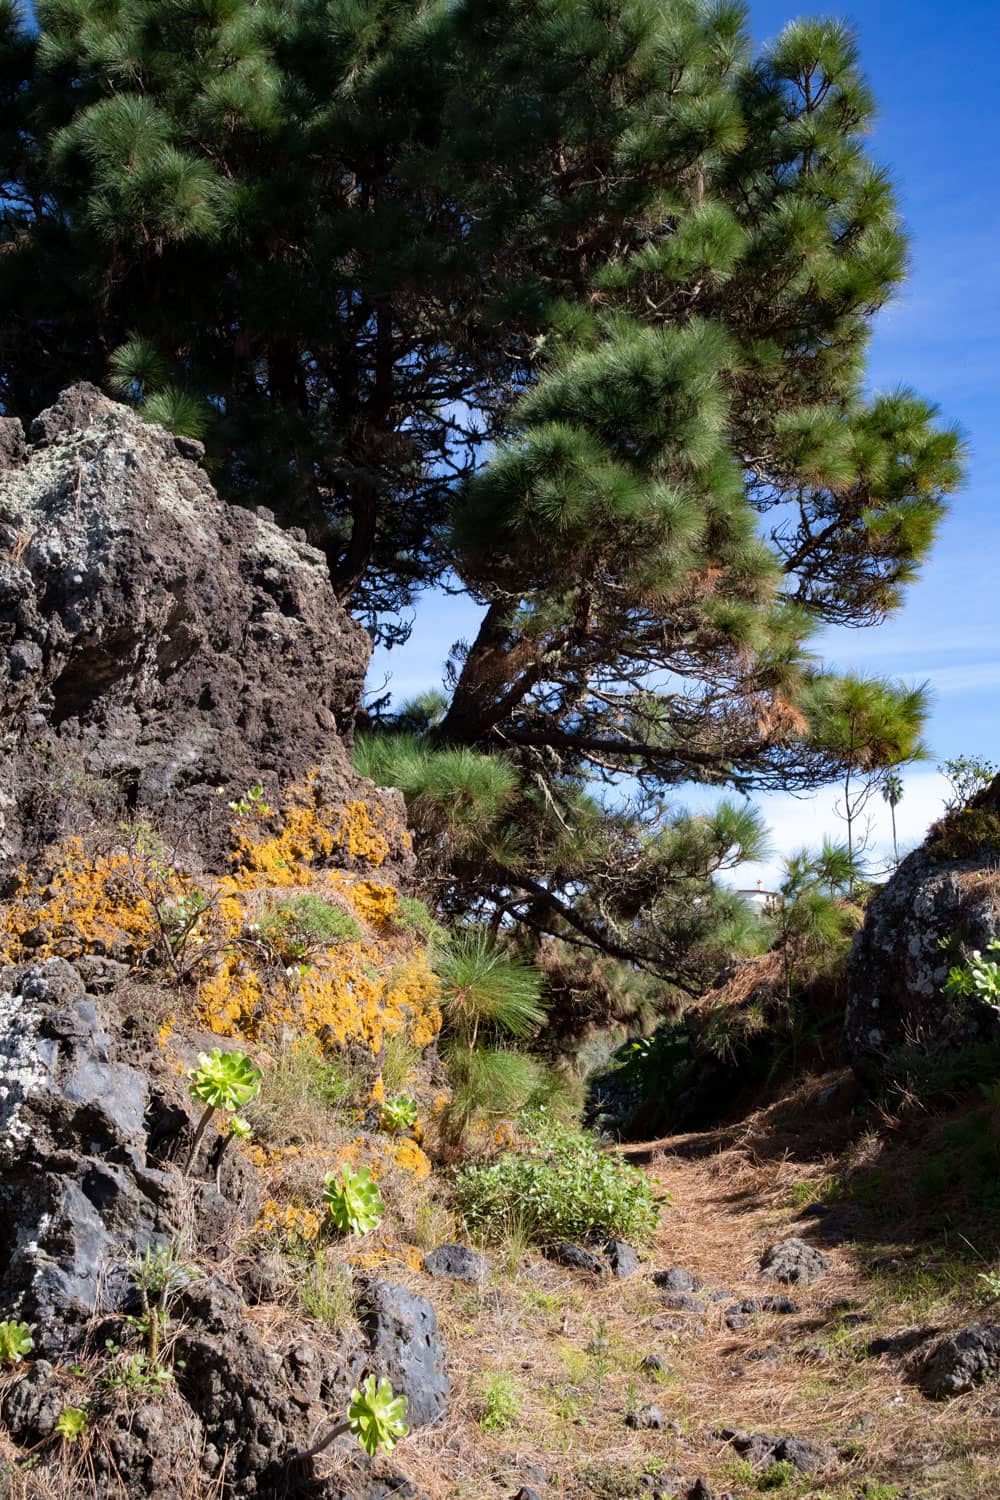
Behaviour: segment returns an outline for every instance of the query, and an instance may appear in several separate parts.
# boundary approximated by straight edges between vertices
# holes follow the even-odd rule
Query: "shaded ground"
[[[626,1150],[675,1198],[639,1273],[626,1281],[603,1281],[552,1265],[512,1242],[494,1261],[493,1279],[483,1286],[444,1285],[411,1270],[410,1281],[435,1300],[452,1356],[456,1395],[447,1427],[407,1440],[402,1465],[431,1498],[509,1495],[533,1481],[544,1495],[613,1497],[676,1491],[703,1475],[721,1497],[774,1493],[796,1500],[994,1500],[999,1492],[1000,1392],[989,1386],[946,1403],[931,1403],[916,1388],[912,1353],[941,1331],[978,1319],[999,1320],[978,1274],[994,1265],[990,1250],[956,1226],[968,1218],[969,1183],[943,1165],[962,1139],[990,1134],[980,1114],[875,1128],[853,1108],[849,1076],[835,1073],[804,1085],[796,1094],[724,1131],[670,1137]],[[757,1313],[737,1332],[725,1326],[729,1300],[708,1304],[704,1313],[666,1307],[650,1272],[681,1265],[709,1286],[732,1290],[735,1300],[788,1290],[800,1309],[791,1315]],[[718,1432],[723,1427],[802,1437],[827,1445],[831,1462],[814,1476],[750,1466]],[[834,1269],[810,1288],[762,1284],[757,1266],[766,1245],[793,1234],[832,1255]],[[650,1403],[662,1409],[663,1430],[632,1430],[625,1416]],[[646,1355],[658,1354],[667,1369],[654,1377],[641,1369]],[[923,1200],[913,1172],[927,1174]],[[980,1218],[992,1242],[992,1215]]]

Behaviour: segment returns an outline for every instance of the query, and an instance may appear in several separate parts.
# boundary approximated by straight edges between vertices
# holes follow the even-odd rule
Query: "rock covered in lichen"
[[[1000,1048],[1000,1011],[976,997],[945,996],[943,991],[950,967],[975,949],[983,950],[1000,935],[1000,896],[996,876],[996,856],[989,850],[961,859],[941,859],[933,840],[906,858],[886,886],[869,903],[863,927],[855,938],[848,966],[848,991],[844,1034],[848,1055],[859,1076],[872,1085],[921,1077],[929,1070],[959,1067],[982,1047]]]
[[[228,836],[228,802],[259,782],[273,792],[315,767],[331,801],[374,800],[374,790],[354,776],[347,754],[371,644],[333,595],[323,554],[275,525],[268,514],[220,503],[198,462],[201,446],[151,425],[89,385],[69,389],[31,428],[29,445],[7,424],[0,444],[0,753],[5,769],[0,815],[0,866],[85,824],[94,805],[151,815],[190,858],[220,870]],[[391,792],[380,799],[400,817],[401,806]],[[399,842],[393,856],[405,863],[409,854]]]

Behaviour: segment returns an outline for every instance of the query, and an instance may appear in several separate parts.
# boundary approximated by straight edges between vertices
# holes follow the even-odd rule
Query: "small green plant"
[[[965,963],[951,968],[944,986],[944,994],[949,998],[976,998],[1000,1010],[1000,960],[985,957],[979,949],[973,951]],[[987,946],[987,953],[1000,953],[1000,939],[993,939]]]
[[[756,1486],[757,1492],[768,1492],[782,1489],[791,1481],[797,1477],[798,1472],[793,1464],[787,1460],[773,1460],[757,1479]]]
[[[115,1364],[104,1376],[101,1382],[106,1389],[122,1389],[130,1391],[143,1391],[160,1395],[173,1380],[173,1372],[165,1365],[157,1361],[152,1361],[144,1351],[124,1355],[119,1344],[110,1339],[105,1341],[106,1351]]]
[[[379,1451],[390,1453],[399,1439],[409,1432],[406,1420],[407,1399],[404,1395],[396,1396],[388,1379],[377,1380],[371,1374],[361,1385],[352,1391],[347,1419],[334,1427],[309,1449],[296,1455],[292,1462],[301,1463],[321,1453],[339,1437],[349,1432],[355,1437],[371,1458]]]
[[[435,921],[425,903],[417,897],[400,896],[395,918],[396,924],[432,945],[444,943],[447,939],[447,930]]]
[[[537,1242],[582,1238],[594,1231],[642,1241],[651,1237],[658,1220],[658,1202],[669,1202],[669,1194],[655,1201],[646,1177],[616,1154],[605,1152],[594,1135],[565,1126],[540,1114],[524,1123],[524,1144],[517,1150],[507,1150],[485,1164],[467,1164],[455,1174],[455,1191],[468,1228],[488,1239],[499,1239],[513,1220]]]
[[[991,1301],[1000,1301],[1000,1274],[993,1272],[978,1273],[977,1279],[983,1284],[982,1294],[985,1299]]]
[[[299,1298],[303,1310],[307,1315],[336,1329],[343,1330],[355,1323],[355,1310],[350,1269],[343,1265],[329,1265],[323,1250],[315,1250],[312,1261],[299,1286]]]
[[[261,784],[256,784],[241,797],[228,803],[230,810],[241,816],[255,816],[264,817],[271,815],[272,809],[266,800],[264,789]]]
[[[367,1165],[360,1167],[357,1172],[344,1165],[339,1175],[330,1172],[324,1179],[323,1202],[336,1228],[345,1234],[364,1234],[377,1226],[384,1214],[385,1206],[378,1188]]]
[[[405,1092],[410,1077],[420,1058],[420,1052],[402,1033],[386,1038],[382,1067],[382,1076],[385,1089],[390,1096]]]
[[[63,1409],[56,1421],[53,1431],[55,1435],[70,1443],[75,1443],[87,1433],[89,1423],[88,1414],[84,1408],[70,1406]]]
[[[1000,770],[998,766],[983,759],[962,755],[945,761],[937,767],[951,784],[951,793],[946,802],[946,808],[950,810],[964,808],[976,795],[987,787]]]
[[[479,1426],[486,1432],[504,1432],[512,1428],[518,1420],[521,1410],[521,1399],[514,1382],[508,1374],[500,1372],[486,1377],[482,1380],[478,1395],[479,1412],[477,1419]]]
[[[241,1050],[226,1052],[214,1047],[210,1052],[199,1054],[197,1066],[188,1072],[190,1097],[206,1106],[197,1127],[185,1168],[185,1176],[190,1169],[207,1126],[216,1110],[221,1109],[234,1114],[255,1099],[260,1089],[262,1073]]]
[[[354,941],[360,937],[361,929],[356,920],[338,906],[312,892],[276,901],[259,923],[260,936],[274,949],[284,965],[294,965],[309,958],[317,949]]]
[[[127,1321],[146,1339],[146,1363],[150,1370],[158,1367],[160,1350],[167,1327],[171,1302],[192,1277],[191,1268],[180,1261],[175,1244],[161,1243],[148,1248],[133,1264],[133,1281],[140,1295],[142,1308],[141,1315],[129,1317]]]
[[[416,1101],[407,1095],[397,1095],[383,1102],[380,1115],[380,1122],[383,1129],[394,1135],[413,1128],[417,1124],[418,1110]]]
[[[5,1320],[0,1323],[0,1366],[19,1364],[33,1348],[33,1340],[28,1323]]]

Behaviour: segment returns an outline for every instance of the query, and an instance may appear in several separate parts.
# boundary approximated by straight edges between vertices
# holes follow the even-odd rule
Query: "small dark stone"
[[[607,1276],[607,1267],[604,1261],[592,1252],[579,1245],[568,1242],[558,1242],[546,1247],[545,1253],[549,1259],[572,1269],[583,1271],[599,1276]]]
[[[668,1363],[661,1355],[654,1353],[649,1353],[641,1361],[640,1368],[643,1372],[652,1376],[659,1376],[668,1374],[670,1370]]]
[[[752,1325],[752,1319],[748,1316],[736,1313],[728,1313],[725,1318],[726,1326],[732,1331],[736,1332],[741,1331]]]
[[[24,1446],[30,1446],[49,1438],[66,1403],[65,1394],[55,1379],[53,1366],[47,1361],[38,1360],[30,1368],[27,1373],[10,1388],[3,1402],[3,1420],[15,1442]]]
[[[614,1238],[607,1241],[604,1247],[604,1254],[614,1276],[620,1279],[626,1278],[636,1273],[639,1268],[639,1258],[635,1249],[625,1241]]]
[[[990,1377],[1000,1374],[1000,1325],[977,1324],[970,1325],[937,1345],[927,1358],[920,1374],[921,1387],[927,1395],[939,1399],[969,1391]]]
[[[647,1405],[635,1410],[628,1412],[625,1419],[626,1425],[634,1429],[651,1430],[661,1430],[666,1426],[664,1414],[657,1405]]]
[[[656,1286],[668,1291],[683,1293],[701,1290],[702,1283],[689,1272],[678,1267],[665,1270],[654,1272],[652,1279]]]
[[[450,1243],[441,1246],[424,1258],[423,1265],[425,1271],[433,1277],[460,1280],[473,1283],[485,1280],[489,1273],[489,1264],[486,1257],[464,1246]]]
[[[769,1295],[758,1298],[751,1298],[734,1305],[726,1311],[731,1314],[758,1314],[762,1313],[783,1314],[794,1314],[799,1312],[799,1306],[792,1299],[782,1296]]]
[[[691,1488],[688,1495],[688,1500],[716,1500],[716,1493],[707,1480],[699,1477]]]
[[[661,1299],[663,1305],[667,1308],[674,1311],[686,1311],[703,1315],[708,1311],[705,1302],[687,1293],[666,1293]]]
[[[774,1450],[774,1457],[777,1461],[789,1463],[804,1473],[812,1474],[823,1469],[830,1461],[829,1451],[821,1445],[807,1439],[790,1436],[782,1439]]]
[[[527,1486],[521,1486],[513,1495],[512,1500],[543,1500],[540,1492],[535,1488]]]

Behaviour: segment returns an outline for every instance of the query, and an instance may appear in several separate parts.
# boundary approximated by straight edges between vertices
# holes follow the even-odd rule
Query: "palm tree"
[[[890,772],[885,778],[882,789],[883,798],[889,805],[891,817],[894,867],[898,868],[899,862],[897,840],[896,817],[895,810],[902,798],[904,788],[901,776],[895,772]]]

